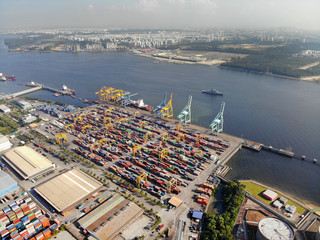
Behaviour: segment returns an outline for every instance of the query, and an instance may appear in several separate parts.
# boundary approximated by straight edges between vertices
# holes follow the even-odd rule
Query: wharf
[[[262,150],[262,145],[261,143],[253,142],[255,141],[245,140],[244,144],[243,142],[243,147],[259,152],[260,152],[261,148]]]

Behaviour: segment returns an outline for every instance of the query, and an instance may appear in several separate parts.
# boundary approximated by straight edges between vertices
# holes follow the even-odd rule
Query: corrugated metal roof
[[[120,195],[117,194],[110,199],[106,201],[100,206],[91,212],[86,216],[78,221],[84,228],[86,228],[98,219],[104,215],[124,200],[124,198]]]
[[[19,189],[19,188],[16,181],[8,174],[5,172],[0,170],[0,197],[2,197],[14,191]]]
[[[36,174],[45,170],[53,167],[53,163],[49,160],[31,148],[26,146],[21,146],[23,147],[17,147],[13,149],[10,150],[4,154],[4,160],[16,171],[25,179],[26,179]]]
[[[75,169],[64,173],[55,177],[35,188],[35,191],[47,201],[56,209],[59,211],[63,211],[70,208],[70,206],[96,191],[96,190],[102,186],[102,184],[89,176]]]

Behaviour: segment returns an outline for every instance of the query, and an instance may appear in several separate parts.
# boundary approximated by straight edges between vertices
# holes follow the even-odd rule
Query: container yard
[[[0,233],[1,239],[32,239],[30,240],[46,239],[50,237],[54,229],[58,229],[59,225],[60,224],[58,220],[51,220],[46,216],[45,212],[38,207],[35,202],[34,203],[30,197],[24,197],[23,199],[19,199],[0,210]]]
[[[59,120],[65,127],[65,132],[72,135],[73,143],[77,145],[73,150],[78,154],[100,166],[104,167],[116,175],[121,177],[131,184],[148,192],[158,198],[164,197],[166,193],[179,194],[183,188],[187,186],[187,182],[192,182],[205,170],[210,166],[213,170],[217,162],[221,164],[224,160],[225,153],[230,159],[236,152],[230,154],[233,150],[241,145],[241,139],[235,138],[225,135],[215,136],[209,135],[207,129],[192,125],[184,127],[173,120],[166,121],[154,117],[148,112],[142,114],[133,108],[121,108],[116,106],[94,105],[79,113],[70,113]]]

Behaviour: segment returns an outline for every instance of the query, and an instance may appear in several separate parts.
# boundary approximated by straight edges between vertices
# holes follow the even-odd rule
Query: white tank
[[[292,240],[294,236],[294,233],[291,227],[287,224],[279,219],[273,218],[264,218],[259,222],[258,226],[258,230],[256,234],[256,239],[259,240]]]

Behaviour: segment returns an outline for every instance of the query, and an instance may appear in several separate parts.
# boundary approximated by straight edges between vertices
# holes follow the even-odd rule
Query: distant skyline
[[[286,27],[320,31],[320,0],[200,0],[0,0],[0,30],[30,30],[50,28],[133,28],[225,28],[261,28]]]

